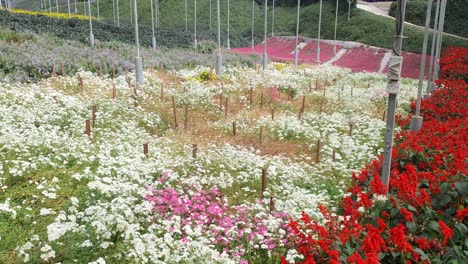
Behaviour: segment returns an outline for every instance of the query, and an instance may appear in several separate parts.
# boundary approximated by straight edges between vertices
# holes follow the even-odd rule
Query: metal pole
[[[56,13],[60,13],[59,12],[58,0],[56,0]]]
[[[210,0],[209,3],[209,9],[210,7],[209,14],[209,29],[211,32],[212,28],[212,0]]]
[[[68,8],[69,20],[71,17],[71,13],[70,0],[67,0]]]
[[[197,0],[194,0],[194,45],[196,49],[197,47]]]
[[[90,36],[89,34],[90,44],[92,46],[94,46],[94,36],[92,26],[91,4],[90,1],[92,0],[88,0],[89,17],[90,29]]]
[[[113,7],[112,5],[113,13],[113,23],[116,24],[116,15],[115,4],[115,0],[112,1]]]
[[[300,0],[298,0],[297,5],[298,5],[297,7],[296,32],[296,42],[294,54],[294,65],[297,66],[298,66],[298,56],[299,50],[298,50],[299,32],[299,28],[300,10],[300,4],[301,4]]]
[[[222,63],[221,44],[221,39],[220,12],[220,0],[217,0],[217,35],[218,47],[218,51],[216,63],[216,70],[217,78],[219,79],[222,75]]]
[[[156,28],[159,28],[160,26],[160,19],[159,4],[159,0],[156,0],[155,5],[156,3],[156,10],[155,8],[156,13],[155,11],[156,18],[155,25],[156,23]]]
[[[423,83],[425,71],[428,39],[428,35],[432,9],[432,0],[428,0],[426,13],[425,30],[423,44],[421,60],[419,77],[418,90],[416,105],[415,115],[411,118],[410,129],[412,131],[419,131],[422,127],[423,118],[420,114],[421,99],[422,93]]]
[[[117,21],[117,26],[120,27],[120,17],[119,4],[119,0],[116,1],[116,5]]]
[[[185,30],[187,33],[188,29],[188,16],[187,11],[188,13],[187,6],[187,0],[185,0]]]
[[[156,47],[156,43],[155,32],[154,13],[154,9],[153,0],[150,1],[151,9],[150,7],[151,13],[152,30],[152,47],[155,51]]]
[[[83,1],[83,6],[84,14],[86,17],[87,13],[86,6],[86,1]]]
[[[432,33],[432,39],[431,54],[429,67],[428,72],[428,80],[426,92],[426,96],[429,96],[431,92],[431,87],[433,79],[432,72],[433,74],[433,67],[435,52],[435,46],[437,33],[438,17],[439,19],[440,1],[442,0],[437,0],[435,15],[434,26]]]
[[[388,102],[387,119],[385,140],[383,158],[383,162],[381,176],[382,183],[386,185],[388,191],[392,157],[393,140],[395,117],[397,99],[397,95],[400,91],[399,83],[400,79],[402,60],[401,52],[402,46],[406,0],[398,0],[397,7],[394,39],[393,48],[393,55],[390,60],[388,79],[387,91],[389,94]]]
[[[264,43],[263,62],[263,70],[266,70],[268,66],[267,47],[267,40],[268,36],[267,31],[268,11],[268,3],[269,2],[265,1],[264,12]]]
[[[52,12],[51,0],[49,0],[49,12]],[[84,4],[85,6],[85,2],[83,2]]]
[[[334,53],[336,56],[336,42],[337,28],[338,16],[339,4],[339,0],[336,0],[336,7],[335,18],[334,35]]]
[[[75,0],[74,4],[75,2],[75,14],[79,13],[78,12],[77,5],[77,0]],[[44,0],[44,1],[45,1],[46,0]]]
[[[255,15],[255,0],[252,0],[252,28],[251,41],[251,45],[252,49],[253,49],[255,45],[254,35]]]
[[[275,17],[275,0],[273,0],[272,7],[272,36],[274,36],[274,25],[275,19],[274,21]]]
[[[321,29],[322,11],[322,0],[320,0],[319,15],[318,29],[317,46],[317,62],[321,63],[320,56],[320,47]]]
[[[130,14],[131,25],[133,25],[133,9],[132,0],[129,0]]]
[[[434,80],[438,79],[440,67],[440,60],[442,45],[442,41],[444,29],[445,16],[446,8],[446,4],[447,0],[442,0],[441,12],[439,22],[438,36],[439,35],[438,47],[436,51],[436,63],[434,66],[434,71],[433,78]],[[432,85],[432,90],[434,90],[436,85]]]
[[[134,14],[133,16],[135,20],[135,36],[136,52],[135,63],[136,83],[139,85],[143,85],[144,81],[143,78],[142,59],[140,56],[140,46],[139,42],[138,25],[137,4],[137,0],[133,0],[133,10]]]
[[[230,0],[227,0],[227,49],[230,49]]]
[[[99,0],[95,0],[98,2],[96,2],[97,6],[97,13],[98,21],[100,21],[100,11],[99,4]]]

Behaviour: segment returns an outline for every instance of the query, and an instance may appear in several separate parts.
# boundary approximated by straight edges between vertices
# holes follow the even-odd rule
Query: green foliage
[[[468,18],[466,15],[466,9],[468,5],[468,0],[451,0],[447,1],[445,18],[444,27],[444,32],[455,34],[464,37],[468,37]],[[409,0],[406,5],[406,11],[405,20],[409,22],[417,25],[424,26],[425,24],[427,5],[427,0]],[[433,1],[433,4],[431,18],[431,26],[433,27],[435,17],[436,5],[436,1]],[[395,17],[396,7],[396,3],[392,3],[389,15]]]

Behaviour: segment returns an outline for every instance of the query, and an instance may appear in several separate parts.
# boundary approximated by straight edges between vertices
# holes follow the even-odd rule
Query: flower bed
[[[285,255],[283,263],[298,261],[304,263],[444,263],[452,261],[456,263],[466,262],[467,209],[466,198],[468,191],[467,172],[468,164],[467,160],[468,148],[467,141],[468,85],[463,79],[443,78],[437,81],[442,88],[436,90],[430,99],[422,102],[422,111],[424,118],[423,129],[418,133],[403,131],[396,135],[396,146],[393,153],[390,188],[386,197],[386,187],[380,182],[381,159],[374,161],[358,174],[353,176],[354,182],[342,201],[336,214],[322,206],[322,215],[327,221],[316,221],[304,213],[300,219],[290,221],[291,233],[295,238],[297,251],[301,254],[302,260]],[[456,67],[442,68],[442,76],[457,77],[466,74],[466,64],[460,63]],[[451,61],[461,61],[467,49],[457,52],[461,57],[452,57]],[[453,48],[446,55],[453,56]],[[402,120],[401,124],[407,124],[408,120]],[[448,61],[447,56],[442,61]]]

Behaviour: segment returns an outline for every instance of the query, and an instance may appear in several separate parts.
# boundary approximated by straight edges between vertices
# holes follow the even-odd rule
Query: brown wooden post
[[[91,136],[91,120],[87,119],[89,120],[86,120],[85,132],[89,139]]]
[[[341,102],[341,90],[339,90],[338,93],[338,101]]]
[[[103,77],[103,67],[101,63],[99,66],[99,75],[102,80]]]
[[[309,85],[308,92],[310,93],[312,90],[312,81],[309,81]]]
[[[326,89],[323,89],[323,97],[326,97]]]
[[[116,74],[116,72],[115,65],[113,65],[112,72],[112,78],[114,81]]]
[[[223,95],[221,92],[220,96],[219,107],[221,111],[223,107]]]
[[[271,213],[275,210],[275,207],[274,198],[272,194],[270,197],[269,210],[270,214]]]
[[[192,156],[194,159],[197,158],[197,151],[198,149],[197,144],[192,144]]]
[[[112,99],[115,100],[117,93],[115,83],[113,84],[112,93]]]
[[[52,77],[56,77],[56,74],[55,63],[52,67]]]
[[[335,161],[336,159],[336,151],[337,150],[333,149],[332,156],[332,160]]]
[[[385,121],[386,114],[386,110],[384,110],[383,113],[382,117],[382,121]]]
[[[303,113],[305,110],[305,106],[306,96],[304,95],[302,99],[301,112]]]
[[[232,126],[232,128],[233,136],[236,137],[236,121],[233,121]]]
[[[163,103],[164,101],[164,86],[161,82],[161,91],[160,98]]]
[[[320,138],[317,142],[316,151],[316,163],[320,163],[321,158],[320,155],[321,142]]]
[[[65,77],[65,70],[63,62],[61,65],[61,73],[62,77]]]
[[[273,122],[275,118],[275,110],[274,107],[271,111],[271,115]]]
[[[253,87],[251,87],[250,90],[249,99],[249,103],[251,107],[253,103]]]
[[[351,122],[349,125],[349,136],[352,136],[353,129],[353,125]]]
[[[92,123],[93,127],[95,125],[96,117],[97,108],[94,104],[92,107]]]
[[[144,143],[143,146],[143,152],[146,157],[148,157],[148,143]]]
[[[176,129],[178,126],[177,119],[176,104],[174,96],[172,96],[173,113],[174,117],[174,128]]]
[[[267,172],[266,168],[262,168],[261,185],[261,196],[263,200],[265,189],[266,191],[267,183]]]

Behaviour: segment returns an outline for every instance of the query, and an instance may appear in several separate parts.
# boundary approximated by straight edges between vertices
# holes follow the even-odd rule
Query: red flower
[[[447,226],[442,220],[440,220],[438,221],[440,228],[440,230],[441,232],[444,237],[443,243],[441,243],[445,246],[447,242],[447,240],[452,238],[453,234],[454,234],[452,229]]]
[[[406,208],[401,208],[400,211],[403,215],[406,222],[412,222],[414,221],[413,216],[413,214],[405,209]]]
[[[416,239],[416,243],[417,243],[419,248],[422,250],[430,249],[431,247],[429,243],[426,239],[427,238],[421,237]]]
[[[456,216],[458,218],[463,221],[466,216],[467,218],[468,214],[468,208],[463,208],[465,209],[458,210]]]

